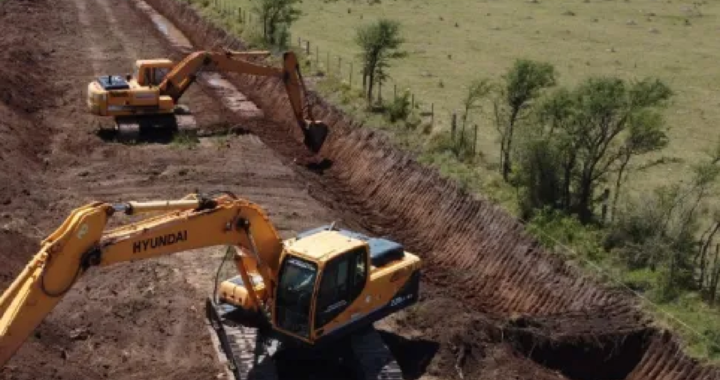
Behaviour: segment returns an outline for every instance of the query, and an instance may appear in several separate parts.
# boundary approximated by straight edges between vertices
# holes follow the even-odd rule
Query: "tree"
[[[495,124],[500,135],[501,145],[501,154],[500,161],[503,178],[507,181],[512,168],[511,155],[515,130],[518,123],[523,117],[524,111],[531,101],[538,97],[542,89],[556,85],[555,69],[551,64],[522,59],[515,62],[513,67],[503,77],[503,84],[499,98],[495,103]]]
[[[563,210],[563,183],[561,155],[559,150],[559,146],[555,141],[545,138],[532,138],[521,142],[519,151],[516,157],[519,169],[515,175],[514,182],[521,188],[520,209],[522,218],[528,220],[534,218],[537,211],[544,210],[554,211]]]
[[[713,300],[718,284],[718,253],[713,241],[720,228],[720,213],[715,213],[713,225],[700,235],[700,225],[701,213],[720,175],[720,166],[711,161],[694,166],[692,180],[687,184],[675,184],[661,187],[638,201],[629,203],[629,207],[620,214],[609,230],[606,246],[610,249],[615,249],[631,268],[647,267],[654,271],[660,269],[662,274],[661,290],[664,297],[671,298],[677,295],[679,290],[705,286]],[[698,281],[693,281],[693,273],[699,273]],[[716,251],[713,260],[709,254],[711,249]]]
[[[300,0],[254,0],[254,6],[253,10],[258,16],[262,23],[263,29],[263,40],[270,45],[284,47],[288,42],[288,30],[291,24],[298,19],[301,13],[296,7]]]
[[[463,100],[463,122],[461,131],[459,144],[462,146],[466,145],[465,138],[466,125],[472,110],[478,110],[482,108],[480,101],[488,95],[492,88],[488,79],[479,79],[471,82],[468,88],[465,96]],[[474,155],[477,144],[477,125],[474,131],[473,145],[471,150]]]
[[[400,34],[400,25],[397,21],[385,19],[381,19],[374,23],[358,28],[355,40],[361,50],[360,56],[363,63],[363,71],[364,77],[367,77],[367,93],[366,93],[368,104],[372,102],[373,89],[375,83],[381,84],[388,78],[387,69],[390,65],[391,60],[404,56],[404,53],[399,50],[404,41]]]
[[[609,180],[610,176],[615,174],[617,191],[632,158],[645,153],[663,148],[667,143],[663,120],[659,110],[672,95],[671,89],[658,80],[647,79],[630,85],[617,78],[598,77],[588,79],[572,91],[562,89],[554,93],[538,107],[538,119],[541,125],[543,139],[551,139],[562,169],[562,206],[568,212],[576,213],[584,224],[590,222],[593,217],[595,190],[598,184]]]
[[[644,154],[663,149],[668,145],[668,138],[662,129],[664,121],[660,114],[652,112],[642,111],[631,117],[629,130],[624,142],[619,149],[620,156],[618,165],[612,205],[612,214],[613,218],[617,210],[617,206],[621,191],[621,186],[625,178],[624,176],[629,169],[629,164],[633,157]]]

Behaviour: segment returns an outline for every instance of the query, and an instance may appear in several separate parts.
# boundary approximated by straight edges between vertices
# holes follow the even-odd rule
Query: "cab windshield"
[[[284,261],[281,268],[276,305],[277,325],[282,329],[297,335],[307,338],[309,335],[311,302],[317,274],[317,267],[314,263],[296,257],[288,256]]]

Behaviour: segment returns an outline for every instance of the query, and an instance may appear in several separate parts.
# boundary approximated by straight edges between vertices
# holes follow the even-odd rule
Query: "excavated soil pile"
[[[53,71],[47,60],[53,50],[51,44],[38,38],[39,34],[47,32],[51,33],[58,32],[60,27],[56,22],[52,22],[50,13],[43,10],[48,1],[5,1],[0,4],[0,203],[4,211],[11,211],[20,208],[27,208],[27,205],[18,206],[17,197],[27,198],[32,192],[34,201],[41,197],[38,175],[43,169],[42,156],[47,150],[48,138],[51,134],[49,125],[44,123],[38,111],[53,103],[57,93],[47,79]]]
[[[314,196],[356,216],[368,230],[400,239],[412,250],[422,255],[426,262],[425,279],[444,294],[460,300],[471,314],[456,323],[467,328],[459,337],[471,353],[482,351],[471,347],[479,341],[503,341],[474,321],[478,312],[501,319],[489,325],[501,327],[503,340],[510,338],[511,349],[503,344],[489,346],[497,363],[530,359],[573,379],[710,379],[720,375],[716,368],[700,366],[678,350],[675,337],[650,329],[630,297],[600,286],[540,247],[524,230],[523,226],[505,212],[487,201],[474,198],[433,170],[423,167],[406,154],[397,150],[384,138],[364,128],[359,128],[343,113],[321,99],[315,98],[314,116],[328,124],[332,134],[322,153],[327,159],[319,173],[297,170],[315,183]],[[298,141],[298,134],[282,83],[274,79],[230,75],[231,81],[265,111],[265,120],[245,122],[247,126],[267,144],[288,158],[302,158],[306,153]],[[200,48],[228,47],[242,50],[242,43],[204,20],[190,7],[172,0],[149,0],[151,4],[173,22]],[[434,327],[438,340],[450,343],[440,327]],[[437,326],[451,326],[436,319]],[[482,368],[484,360],[475,361]]]

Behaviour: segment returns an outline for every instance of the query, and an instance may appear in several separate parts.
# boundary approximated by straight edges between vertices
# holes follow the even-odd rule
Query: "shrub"
[[[537,212],[527,225],[527,231],[537,238],[545,247],[557,249],[559,245],[565,246],[570,248],[575,252],[565,252],[573,255],[576,253],[589,259],[594,261],[603,258],[604,252],[602,245],[602,236],[601,232],[584,225],[575,217],[566,215],[557,210],[546,208]]]
[[[407,90],[402,95],[395,98],[387,107],[386,112],[391,122],[395,122],[401,120],[406,120],[411,113],[410,94]]]

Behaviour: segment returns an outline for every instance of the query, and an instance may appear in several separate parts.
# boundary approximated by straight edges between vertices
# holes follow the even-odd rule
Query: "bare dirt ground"
[[[426,259],[421,304],[380,324],[387,332],[382,335],[398,358],[406,378],[529,379],[609,380],[614,379],[716,379],[716,369],[697,365],[678,351],[674,337],[651,328],[627,296],[601,287],[539,248],[515,221],[485,201],[472,199],[458,188],[389,146],[382,138],[359,128],[332,107],[319,100],[314,113],[334,130],[324,154],[329,160],[325,165],[307,167],[291,164],[294,158],[304,159],[281,86],[274,81],[228,75],[229,80],[265,110],[265,119],[251,118],[228,110],[213,87],[200,83],[184,97],[201,128],[218,129],[240,124],[255,135],[204,138],[197,144],[141,144],[129,146],[104,141],[95,134],[99,121],[85,112],[84,91],[87,82],[100,73],[126,73],[139,57],[181,57],[181,49],[173,48],[130,1],[92,0],[6,0],[0,4],[0,250],[0,287],[5,287],[36,250],[39,241],[56,227],[72,209],[92,200],[114,201],[180,197],[192,191],[228,190],[263,205],[283,236],[335,219],[345,226],[395,238]],[[213,379],[221,373],[202,319],[202,298],[207,294],[218,251],[205,250],[101,270],[85,275],[0,375],[4,379],[172,379]],[[201,49],[220,45],[242,49],[242,44],[201,20],[195,13],[171,0],[149,0],[150,4],[170,19]],[[304,378],[299,371],[289,378]]]
[[[153,27],[138,15],[131,3],[103,0],[7,1],[0,4],[0,133],[0,198],[3,228],[0,234],[0,287],[5,288],[37,249],[40,240],[57,227],[73,208],[94,200],[113,201],[177,198],[191,192],[225,189],[262,204],[284,236],[309,227],[311,222],[333,218],[309,196],[306,189],[259,139],[250,135],[205,139],[193,145],[155,144],[125,145],[105,142],[95,134],[99,122],[85,111],[84,88],[98,74],[128,72],[138,57],[180,57],[168,49]],[[203,275],[217,267],[216,251],[208,250],[94,271],[82,279],[6,367],[0,370],[0,379],[95,379],[106,378],[209,379],[221,373],[203,319],[203,299],[209,292],[210,279]],[[225,121],[221,105],[196,87],[183,100],[192,106],[197,123],[209,127]]]

